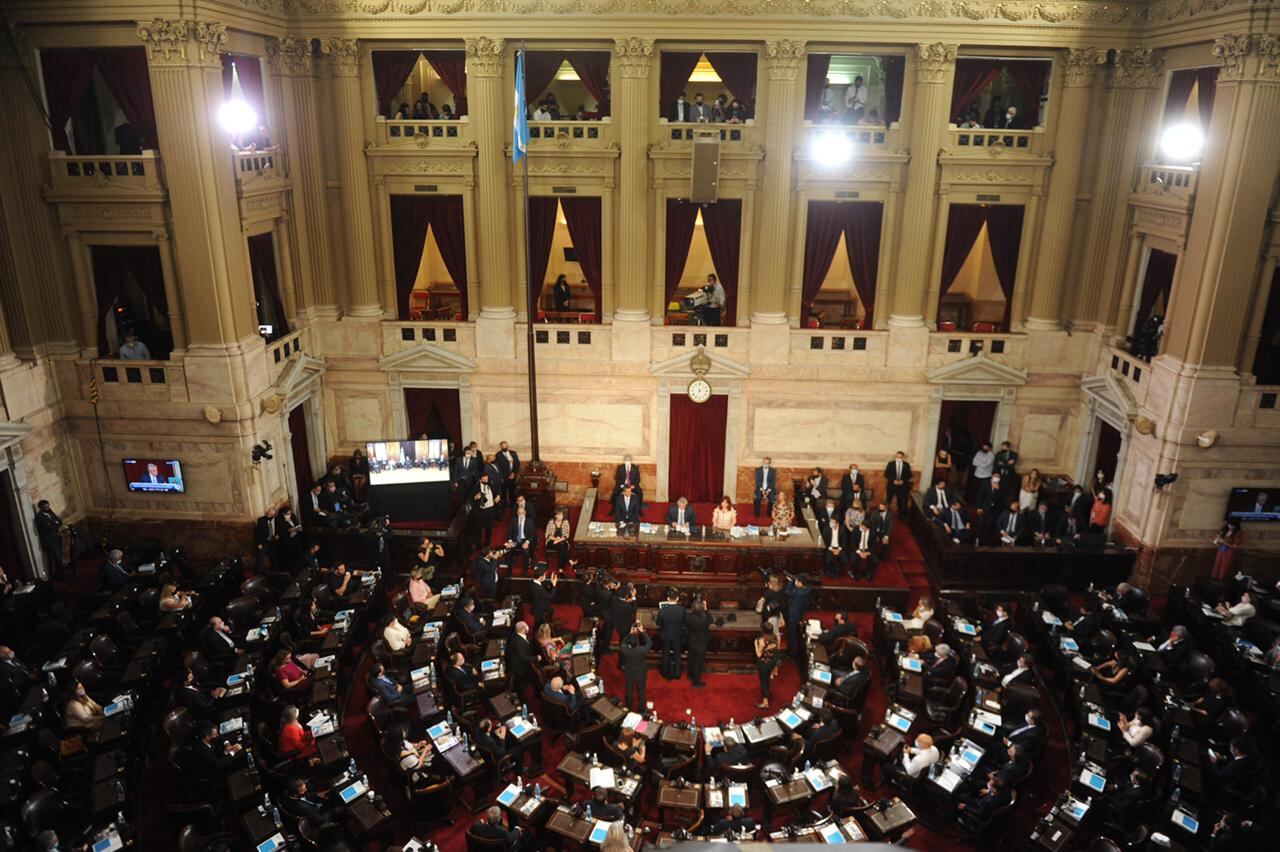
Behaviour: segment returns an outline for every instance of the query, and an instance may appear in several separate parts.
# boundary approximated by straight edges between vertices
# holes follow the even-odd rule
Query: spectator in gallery
[[[146,344],[139,340],[134,332],[130,330],[125,332],[124,341],[119,350],[118,357],[125,360],[150,360],[152,356]]]

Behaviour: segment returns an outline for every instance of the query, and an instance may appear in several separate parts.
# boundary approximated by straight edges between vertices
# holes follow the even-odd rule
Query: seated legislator
[[[567,511],[563,508],[557,506],[552,519],[548,521],[545,531],[545,542],[547,554],[555,553],[561,570],[565,569],[574,563],[571,559],[571,526],[568,519]]]
[[[77,681],[73,686],[71,697],[64,710],[64,726],[70,731],[98,732],[105,723],[106,717],[102,706],[88,695],[84,685]]]
[[[924,494],[924,503],[927,513],[935,517],[944,514],[952,504],[958,502],[958,497],[951,494],[948,490],[945,478],[939,478],[935,482],[933,487]]]
[[[917,736],[913,745],[904,746],[901,757],[902,770],[908,778],[915,779],[939,761],[941,756],[939,751],[930,735],[921,733]]]
[[[215,722],[207,721],[200,724],[197,738],[190,752],[191,770],[200,778],[209,778],[219,775],[227,774],[239,761],[244,747],[240,744],[227,741],[218,746],[219,727]]]
[[[582,706],[582,700],[574,684],[565,682],[564,677],[555,674],[544,687],[542,695],[544,701],[550,701],[564,706],[572,715],[576,715]]]
[[[371,691],[383,700],[385,704],[391,707],[412,704],[414,695],[405,691],[403,684],[398,683],[389,677],[383,664],[375,662],[371,668],[369,683]]]
[[[756,832],[756,823],[750,816],[746,815],[744,808],[740,805],[736,804],[730,807],[728,814],[718,820],[713,824],[711,834],[715,836],[749,837]]]
[[[407,588],[411,609],[426,612],[433,610],[440,600],[440,594],[434,594],[426,579],[422,568],[416,566],[411,569]]]
[[[299,722],[299,708],[293,705],[287,705],[282,712],[276,747],[279,756],[288,759],[310,759],[317,756],[317,746],[310,731]]]
[[[1252,595],[1248,592],[1244,592],[1238,602],[1230,607],[1225,603],[1217,604],[1216,611],[1223,617],[1222,624],[1229,627],[1242,627],[1246,621],[1256,615],[1257,611],[1254,605]]]
[[[729,496],[724,495],[717,507],[713,510],[712,525],[717,531],[727,532],[737,525],[737,513]]]
[[[1042,499],[1038,501],[1034,510],[1029,515],[1028,524],[1033,544],[1039,546],[1047,546],[1055,544],[1055,535],[1058,525],[1058,518],[1047,501]]]
[[[997,531],[1001,545],[1008,546],[1015,546],[1022,543],[1025,531],[1025,525],[1018,502],[1013,500],[997,519]]]
[[[464,654],[456,651],[451,658],[450,664],[445,673],[460,693],[464,693],[478,690],[480,682],[474,667],[467,663]]]
[[[937,513],[934,517],[934,523],[941,527],[948,537],[957,545],[972,542],[972,532],[961,508],[959,500],[953,500],[949,507]]]
[[[521,827],[507,828],[502,821],[502,813],[499,807],[493,806],[487,810],[484,818],[476,822],[469,831],[475,836],[486,840],[500,842],[505,852],[512,852],[519,847],[523,833]]]
[[[190,608],[193,602],[192,596],[186,592],[178,591],[175,583],[166,583],[162,588],[158,603],[159,610],[166,613],[182,611]]]
[[[824,551],[824,574],[829,577],[836,577],[843,573],[848,563],[848,531],[838,518],[832,515],[820,528]]]
[[[697,526],[696,516],[694,510],[689,504],[686,497],[680,496],[677,501],[668,507],[666,515],[666,525],[684,533]]]
[[[534,523],[523,508],[517,508],[509,523],[507,540],[505,545],[514,558],[523,562],[526,573],[530,564],[536,556],[538,545],[538,532]],[[512,564],[514,570],[514,560]]]
[[[616,521],[620,524],[634,524],[639,522],[641,507],[641,499],[635,494],[632,486],[626,484],[614,503],[614,514]]]
[[[272,670],[282,687],[286,690],[305,687],[310,684],[312,677],[311,669],[318,657],[314,654],[303,654],[296,657],[287,649],[281,649],[273,659]]]
[[[310,792],[306,777],[299,776],[290,779],[286,784],[286,793],[282,805],[282,810],[299,821],[306,820],[318,827],[332,826],[337,824],[337,816],[334,807],[318,796]]]
[[[863,579],[874,580],[880,560],[877,554],[878,549],[875,537],[865,517],[849,537],[851,549],[850,560],[853,579]]]
[[[404,652],[408,649],[412,641],[412,635],[408,628],[402,624],[396,614],[393,613],[387,616],[382,635],[388,649],[394,653]]]
[[[606,788],[597,786],[592,789],[592,797],[590,803],[591,815],[592,819],[601,820],[608,822],[612,822],[624,819],[625,811],[622,806],[608,801],[608,792]]]

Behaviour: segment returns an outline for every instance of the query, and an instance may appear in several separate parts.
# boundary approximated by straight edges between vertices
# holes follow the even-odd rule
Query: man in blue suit
[[[693,528],[698,524],[693,508],[689,506],[687,498],[682,496],[673,504],[669,506],[666,516],[667,526]]]
[[[396,682],[386,675],[385,667],[380,663],[375,663],[371,672],[370,686],[376,695],[380,697],[385,704],[389,706],[408,705],[412,700],[412,696],[405,693],[403,685]]]
[[[766,503],[768,513],[771,513],[777,489],[777,473],[771,466],[771,461],[770,457],[765,457],[761,466],[755,469],[755,480],[753,496],[754,513],[758,518],[761,514],[761,504]]]
[[[804,643],[805,613],[809,607],[812,596],[812,590],[808,588],[803,575],[791,579],[783,591],[787,599],[787,612],[786,616],[789,646],[799,668],[804,672],[806,661],[806,651]]]
[[[123,563],[123,552],[117,549],[113,549],[107,553],[107,558],[100,568],[100,581],[102,590],[108,592],[114,592],[130,583],[131,574],[125,567]]]

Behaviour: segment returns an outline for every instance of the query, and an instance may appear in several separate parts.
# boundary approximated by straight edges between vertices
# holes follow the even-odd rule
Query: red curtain
[[[396,95],[402,91],[405,83],[419,59],[420,52],[411,50],[376,50],[371,55],[379,114],[390,119],[395,113],[396,106],[393,102]]]
[[[565,58],[565,53],[561,51],[534,50],[525,52],[526,102],[530,109],[540,100],[543,94],[553,81]]]
[[[702,209],[705,234],[716,273],[725,291],[726,302],[721,321],[724,326],[736,326],[736,299],[739,282],[739,264],[741,233],[741,201],[737,199],[723,199],[715,203],[706,205]]]
[[[1198,109],[1201,127],[1207,136],[1212,113],[1216,91],[1216,81],[1220,69],[1216,67],[1199,68],[1197,73],[1198,93]]]
[[[702,54],[694,52],[685,52],[663,51],[660,56],[660,97],[659,114],[668,117],[678,95],[685,87]]]
[[[259,305],[267,306],[270,311],[270,317],[259,311],[259,319],[267,319],[274,327],[271,337],[272,341],[289,333],[289,324],[280,291],[273,234],[267,232],[248,237],[248,249],[255,296]]]
[[[948,225],[943,257],[940,296],[946,294],[969,255],[986,219],[986,207],[974,204],[951,204],[949,210]]]
[[[993,82],[1005,65],[1004,60],[990,59],[961,58],[956,61],[955,78],[950,109],[952,120],[958,123],[967,109],[976,101],[986,87]]]
[[[673,499],[682,496],[694,503],[717,502],[724,492],[725,429],[727,420],[728,396],[715,394],[705,403],[695,403],[683,394],[672,394],[670,398],[669,467],[668,493]]]
[[[826,85],[831,56],[823,54],[814,55],[810,54],[807,59],[805,91],[805,119],[811,121],[817,121],[819,117],[822,96]]]
[[[463,200],[461,195],[432,196],[431,228],[446,268],[460,295],[461,314],[464,320],[469,316],[467,281],[467,262],[463,213]]]
[[[1163,122],[1166,127],[1179,121],[1184,117],[1190,95],[1196,84],[1198,69],[1180,69],[1172,72],[1164,110]]]
[[[1039,125],[1040,100],[1053,64],[1047,61],[1010,61],[1006,66],[1013,81],[1023,98],[1024,127],[1030,129]]]
[[[409,309],[411,296],[420,267],[433,207],[433,197],[421,195],[390,195],[390,209],[398,318],[405,321],[410,318]],[[459,288],[465,290],[465,283]]]
[[[600,197],[560,198],[561,207],[564,212],[571,240],[584,275],[593,294],[596,322],[602,321],[602,206]]]
[[[940,408],[939,425],[939,437],[950,427],[954,435],[958,432],[967,434],[975,451],[985,442],[990,442],[998,402],[992,401],[973,401],[943,400]]]
[[[610,69],[611,54],[607,51],[570,51],[567,55],[567,59],[597,104],[596,114],[601,117],[611,114],[609,73]]]
[[[409,440],[424,434],[436,436],[442,431],[458,447],[462,447],[459,391],[455,388],[405,388],[404,395]]]
[[[882,222],[883,205],[878,202],[857,202],[842,204],[844,232],[846,243],[846,252],[858,295],[865,309],[864,327],[870,328],[872,323],[877,281]]]
[[[230,97],[232,90],[232,66],[239,80],[242,94],[245,101],[255,111],[260,125],[267,125],[266,117],[264,93],[260,59],[256,56],[244,54],[226,53],[221,55],[224,96]]]
[[[557,199],[553,196],[540,196],[528,198],[527,214],[529,219],[527,232],[529,241],[529,285],[535,296],[535,307],[538,302],[536,294],[541,293],[549,261],[557,215]]]
[[[682,199],[668,199],[666,211],[665,288],[666,302],[670,303],[678,289],[685,265],[687,260],[698,213],[698,206]]]
[[[1024,209],[1023,205],[994,205],[986,208],[988,235],[996,271],[1005,300],[1002,330],[1008,331],[1012,308],[1012,301],[1017,271],[1023,223]]]
[[[885,99],[884,122],[886,126],[900,118],[904,86],[905,66],[905,56],[885,56],[884,60],[885,80]]]
[[[1158,301],[1163,295],[1167,311],[1168,300],[1172,288],[1178,255],[1151,248],[1141,291],[1135,329],[1140,328],[1143,322],[1151,316]]]
[[[458,50],[431,50],[422,52],[424,56],[453,96],[454,100],[454,116],[459,117],[467,114],[467,99],[466,95],[467,83],[465,52]]]
[[[158,138],[149,71],[145,47],[130,48],[98,48],[91,51],[97,67],[113,97],[140,138],[143,149],[158,149]]]
[[[718,52],[707,54],[708,60],[732,96],[742,102],[748,116],[754,115],[754,103],[757,75],[758,55],[752,52]]]
[[[802,318],[807,320],[813,310],[814,303],[833,260],[844,225],[844,216],[839,202],[829,201],[810,201],[808,205],[805,249],[802,282]]]
[[[288,425],[290,433],[290,449],[294,470],[297,495],[300,502],[308,492],[314,481],[314,473],[312,469],[306,425],[305,402],[290,410],[288,417]],[[296,515],[301,516],[300,507],[295,507]]]
[[[89,50],[76,48],[41,49],[41,65],[54,148],[66,152],[71,152],[71,147],[65,128],[91,81],[94,67],[93,55]]]

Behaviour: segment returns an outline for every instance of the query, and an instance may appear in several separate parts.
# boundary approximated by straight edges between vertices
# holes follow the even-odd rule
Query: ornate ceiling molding
[[[360,44],[358,39],[328,38],[321,41],[321,51],[329,57],[334,74],[338,76],[358,76],[360,69]]]
[[[482,37],[466,39],[465,45],[467,73],[479,77],[502,77],[505,43],[504,39],[482,36]]]
[[[279,76],[311,76],[315,69],[315,63],[312,43],[310,39],[298,38],[292,35],[287,35],[280,39],[270,38],[266,40],[267,57],[272,73]]]
[[[1266,34],[1246,35],[1228,35],[1216,38],[1212,49],[1213,55],[1222,62],[1219,79],[1223,81],[1239,81],[1245,79],[1280,80],[1280,40],[1275,36]]]

